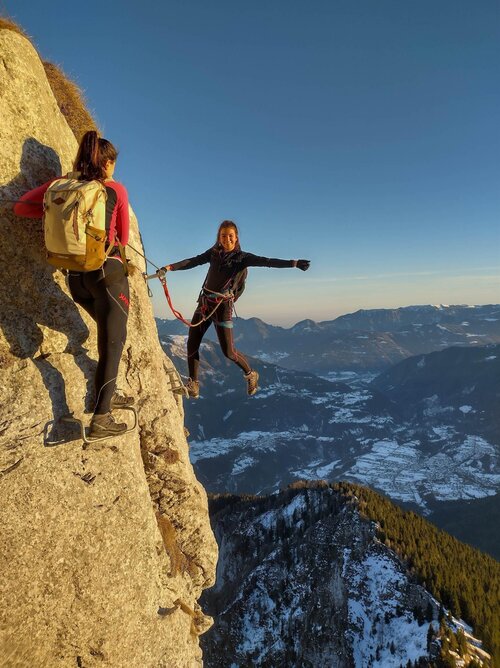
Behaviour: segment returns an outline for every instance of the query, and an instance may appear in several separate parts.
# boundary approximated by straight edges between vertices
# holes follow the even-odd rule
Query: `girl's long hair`
[[[236,250],[240,251],[241,249],[239,238],[239,233],[237,225],[233,221],[229,220],[224,220],[219,226],[216,239],[216,242],[213,249],[219,249],[221,248],[219,240],[221,231],[226,228],[234,229],[237,239],[235,249]]]
[[[115,162],[118,154],[117,149],[107,140],[99,137],[96,131],[91,130],[85,133],[80,143],[73,169],[80,173],[80,180],[98,180],[104,178],[104,166],[108,160]]]

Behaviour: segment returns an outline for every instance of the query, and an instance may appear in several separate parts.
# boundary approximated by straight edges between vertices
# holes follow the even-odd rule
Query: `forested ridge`
[[[331,486],[347,497],[357,497],[361,514],[377,523],[377,537],[386,545],[395,551],[406,563],[410,571],[421,584],[457,618],[462,618],[474,628],[474,632],[483,640],[485,649],[490,652],[496,665],[500,664],[500,564],[491,557],[459,541],[415,513],[402,510],[390,500],[366,487],[340,481]],[[498,528],[491,526],[492,532]]]
[[[464,620],[472,626],[476,635],[483,640],[485,650],[492,654],[493,665],[500,666],[500,564],[491,557],[459,541],[415,513],[403,510],[389,499],[368,488],[348,482],[326,483],[322,481],[301,482],[291,484],[288,489],[277,495],[265,496],[223,494],[209,497],[211,517],[224,507],[241,504],[242,513],[246,502],[257,508],[268,510],[289,502],[291,496],[303,489],[332,489],[338,493],[340,501],[357,504],[361,514],[376,524],[378,539],[397,554],[407,564],[410,574],[456,617]],[[331,511],[333,504],[325,499],[325,506]]]

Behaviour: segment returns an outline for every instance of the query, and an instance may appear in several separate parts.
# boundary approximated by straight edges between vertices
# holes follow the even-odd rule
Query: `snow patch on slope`
[[[397,609],[402,600],[402,593],[407,580],[396,560],[371,548],[361,562],[353,562],[347,566],[346,573],[349,583],[348,612],[353,629],[352,634],[355,668],[365,668],[369,663],[375,668],[397,668],[409,660],[414,661],[427,654],[427,634],[430,623],[425,623],[420,626],[408,610],[402,613]],[[389,643],[393,643],[393,654]]]

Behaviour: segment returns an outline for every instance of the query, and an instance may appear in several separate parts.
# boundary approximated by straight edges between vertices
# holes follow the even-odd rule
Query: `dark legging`
[[[97,325],[98,351],[99,357],[95,377],[95,391],[96,397],[95,414],[103,414],[110,411],[110,403],[115,390],[119,364],[126,339],[129,304],[129,285],[121,262],[116,259],[108,259],[100,270],[88,272],[69,272],[68,283],[71,294],[75,302],[81,306],[93,318]]]
[[[251,369],[245,357],[234,348],[232,324],[232,306],[230,302],[221,303],[221,304],[208,320],[195,327],[191,327],[189,331],[187,346],[189,377],[194,380],[198,380],[199,358],[199,348],[205,333],[213,322],[216,330],[220,346],[224,355],[229,359],[236,363],[245,373],[249,373]],[[204,311],[211,310],[209,301],[208,306],[199,305],[192,318],[192,324],[196,324],[202,320]]]

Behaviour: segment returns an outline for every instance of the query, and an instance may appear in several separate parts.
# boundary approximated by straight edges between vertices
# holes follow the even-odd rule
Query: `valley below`
[[[486,307],[451,307],[452,315],[443,307],[422,307],[420,331],[430,316],[438,321],[431,325],[451,328],[450,319],[459,320],[465,330],[476,316],[474,329],[482,332],[489,343],[483,346],[478,338],[469,337],[459,344],[409,356],[381,370],[355,367],[341,369],[324,366],[321,374],[286,368],[267,360],[277,356],[269,344],[266,355],[251,359],[251,365],[259,371],[261,390],[249,399],[239,370],[221,354],[218,345],[208,339],[201,345],[201,395],[198,401],[185,402],[186,424],[190,432],[190,456],[200,480],[211,493],[270,494],[297,480],[353,481],[376,489],[407,508],[413,509],[455,533],[460,525],[460,538],[500,558],[500,550],[486,524],[481,532],[476,525],[487,500],[491,521],[499,516],[500,471],[498,465],[500,438],[500,347],[499,306]],[[166,321],[159,321],[158,326],[163,348],[181,371],[185,369],[185,334],[164,334]],[[407,316],[417,320],[417,307],[395,320],[392,310],[386,313],[387,328],[408,327]],[[364,340],[356,330],[347,333],[357,349],[361,340],[369,347],[385,331],[363,332]],[[350,318],[381,328],[379,312],[376,317]],[[319,351],[313,328],[310,324],[309,350]],[[464,524],[452,519],[464,507]],[[235,331],[244,330],[249,321],[238,320]],[[297,336],[297,325],[289,331],[289,339]]]

